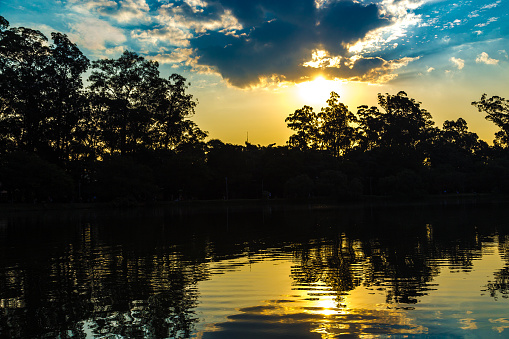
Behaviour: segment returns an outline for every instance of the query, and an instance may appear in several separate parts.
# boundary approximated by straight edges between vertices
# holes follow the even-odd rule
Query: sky
[[[189,91],[199,102],[192,120],[202,129],[208,131],[210,138],[236,144],[252,143],[262,145],[275,144],[284,145],[293,132],[286,127],[285,118],[305,104],[319,111],[333,90],[354,114],[360,105],[377,105],[377,93],[396,94],[403,90],[429,111],[438,127],[446,120],[466,119],[469,129],[491,144],[497,128],[470,104],[484,94],[509,97],[509,0],[174,0],[0,0],[0,14],[10,22],[11,27],[28,27],[39,30],[49,37],[51,32],[65,33],[92,60],[104,58],[118,58],[125,49],[160,63],[161,76],[166,77],[173,73],[180,73],[191,83]]]

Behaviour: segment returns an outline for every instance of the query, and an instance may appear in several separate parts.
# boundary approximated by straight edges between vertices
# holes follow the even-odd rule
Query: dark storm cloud
[[[222,76],[235,86],[244,87],[257,84],[261,77],[281,76],[290,81],[298,81],[316,71],[309,67],[304,67],[303,63],[310,60],[312,51],[316,49],[326,50],[335,55],[347,55],[345,44],[352,44],[365,36],[369,31],[390,24],[388,19],[379,17],[379,8],[373,4],[365,5],[349,0],[332,2],[317,10],[313,0],[297,1],[276,1],[272,0],[246,1],[222,0],[209,3],[216,9],[221,7],[232,12],[244,29],[235,36],[216,32],[200,35],[191,40],[191,46],[195,49],[200,64],[216,67]],[[375,66],[380,63],[369,59],[365,62],[361,58],[350,68],[343,66],[334,72],[339,75],[346,74],[360,75],[370,70],[366,65]]]
[[[314,4],[314,0],[264,0],[250,1],[228,0],[218,0],[208,2],[209,5],[218,5],[226,9],[231,10],[234,16],[244,25],[248,27],[254,27],[265,21],[276,18],[283,21],[296,24],[308,21],[313,24],[313,19],[317,10]]]
[[[370,31],[388,24],[388,19],[379,18],[379,10],[376,4],[370,4],[366,6],[349,1],[339,1],[326,6],[323,10],[319,11],[318,19],[319,23],[317,30],[320,35],[320,41],[326,46],[329,51],[340,53],[342,52],[341,43],[348,43],[356,41],[364,37]]]
[[[261,76],[269,76],[276,74],[291,78],[299,77],[300,66],[312,53],[314,32],[286,22],[270,21],[255,28],[246,36],[236,37],[216,32],[200,36],[192,42],[194,48],[196,48],[200,57],[200,63],[216,67],[223,77],[227,79],[235,86],[244,87],[258,82]]]

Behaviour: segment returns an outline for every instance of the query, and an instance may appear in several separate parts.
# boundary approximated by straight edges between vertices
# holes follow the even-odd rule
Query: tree
[[[182,76],[177,74],[172,74],[168,80],[161,79],[160,87],[158,92],[157,105],[155,112],[155,117],[156,123],[151,127],[155,137],[153,141],[161,148],[168,149],[174,148],[181,144],[192,144],[204,140],[208,133],[203,131],[193,122],[186,119],[194,114],[197,102],[193,100],[193,95],[185,93],[189,84],[186,83],[186,79]]]
[[[93,71],[89,78],[93,101],[92,104],[95,108],[102,140],[111,153],[125,154],[134,151],[139,144],[148,143],[151,120],[150,111],[153,101],[154,90],[158,88],[159,81],[158,63],[147,60],[133,52],[125,51],[119,59],[105,59],[92,62]]]
[[[317,144],[318,126],[318,115],[314,112],[312,107],[306,105],[299,109],[295,110],[295,112],[289,115],[285,120],[287,127],[297,132],[295,134],[291,135],[288,142],[289,146],[302,150],[305,150],[311,148],[315,148]]]
[[[380,178],[393,175],[406,168],[415,171],[419,171],[429,158],[432,147],[438,134],[438,129],[433,127],[434,123],[429,112],[421,108],[421,103],[409,98],[405,92],[401,91],[395,95],[385,94],[378,94],[378,101],[379,107],[375,106],[369,107],[364,105],[358,107],[359,127],[358,137],[357,160],[363,163],[362,170],[367,172],[363,173],[372,183],[372,178]]]
[[[487,98],[487,94],[482,94],[480,101],[476,101],[472,102],[472,105],[477,107],[480,112],[484,112],[486,115],[486,119],[496,124],[500,129],[495,135],[494,144],[498,146],[505,147],[509,146],[509,101],[501,97],[497,96],[492,96],[491,98]]]
[[[405,92],[401,91],[396,95],[383,94],[378,94],[378,103],[384,109],[385,113],[381,115],[383,119],[381,145],[389,147],[398,146],[407,146],[415,148],[424,142],[432,138],[436,131],[432,127],[434,124],[430,113],[420,107],[421,103],[409,98]]]
[[[84,122],[89,119],[86,108],[86,99],[83,92],[83,86],[82,75],[88,68],[90,64],[89,60],[79,49],[75,44],[70,41],[66,35],[59,33],[52,33],[52,39],[54,43],[51,47],[52,61],[53,65],[52,70],[51,85],[54,91],[51,113],[48,116],[48,127],[45,132],[47,140],[52,146],[60,160],[68,161],[71,155],[71,149],[79,147],[83,142],[84,136],[81,130]]]
[[[370,107],[363,105],[358,107],[358,111],[357,114],[359,118],[359,145],[362,150],[370,150],[377,147],[381,146],[385,127],[386,123],[383,113],[375,106]]]
[[[2,189],[8,191],[11,200],[15,202],[56,201],[69,201],[73,195],[73,183],[71,177],[61,168],[45,160],[40,158],[37,154],[24,152],[12,152],[0,158],[0,176],[3,182]]]
[[[20,148],[26,151],[35,151],[46,157],[69,161],[70,143],[75,136],[74,132],[78,121],[83,117],[84,103],[82,92],[83,85],[81,76],[88,68],[89,62],[76,45],[69,41],[66,35],[59,33],[52,33],[53,45],[48,46],[48,40],[41,32],[21,27],[8,29],[8,22],[1,17],[0,34],[0,124],[3,134],[4,150]]]
[[[470,132],[469,133],[467,123],[463,118],[458,118],[456,121],[452,120],[448,120],[444,121],[443,126],[441,133],[442,138],[444,141],[470,153],[475,152],[479,147],[479,142],[478,137],[476,133]]]
[[[196,104],[191,95],[185,93],[187,86],[184,77],[174,74],[167,79],[159,78],[158,62],[147,60],[133,52],[125,51],[119,59],[104,59],[93,62],[93,71],[89,79],[91,83],[90,88],[93,99],[92,105],[99,124],[99,131],[107,152],[124,154],[131,153],[138,149],[151,145],[156,148],[175,149],[180,143],[200,141],[205,138],[206,132],[201,131],[196,125],[185,118],[193,114]]]
[[[303,106],[303,108],[297,110],[286,118],[287,126],[297,132],[289,138],[288,144],[292,147],[302,150],[319,148],[328,151],[332,155],[337,157],[352,147],[355,142],[356,132],[356,128],[352,126],[357,120],[344,104],[339,102],[339,96],[336,92],[331,92],[330,97],[327,101],[328,106],[322,108],[320,113],[316,114],[311,106]]]
[[[4,148],[20,148],[27,151],[44,151],[48,145],[44,145],[43,134],[47,117],[51,109],[50,103],[53,92],[50,85],[51,63],[51,52],[47,43],[47,39],[41,32],[23,27],[8,29],[9,22],[0,16],[0,127],[2,134],[2,140]]]
[[[356,140],[357,131],[353,124],[357,122],[356,116],[347,109],[349,108],[339,101],[339,96],[336,92],[331,92],[330,97],[327,101],[328,106],[324,107],[318,115],[320,125],[319,130],[319,139],[322,148],[330,152],[333,156],[337,157],[343,154],[353,146]]]

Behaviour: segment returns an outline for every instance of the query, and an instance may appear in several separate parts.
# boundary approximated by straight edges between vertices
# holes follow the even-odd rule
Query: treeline
[[[421,104],[404,93],[378,95],[377,107],[360,106],[355,114],[339,101],[339,96],[333,92],[319,113],[307,105],[289,115],[286,121],[293,134],[285,146],[232,145],[216,140],[205,141],[207,134],[190,119],[198,102],[187,92],[189,83],[177,73],[166,79],[160,76],[158,64],[126,50],[118,59],[89,60],[65,34],[52,33],[51,42],[39,31],[21,27],[10,28],[6,20],[0,16],[0,200],[17,202],[52,201],[115,201],[122,202],[187,199],[291,198],[326,197],[343,200],[356,199],[371,195],[400,195],[416,197],[428,194],[459,193],[507,193],[509,189],[509,102],[503,98],[483,96],[473,104],[500,128],[492,147],[468,130],[465,119],[445,121],[442,128],[436,127],[429,112],[421,108]],[[88,77],[84,86],[85,73]]]

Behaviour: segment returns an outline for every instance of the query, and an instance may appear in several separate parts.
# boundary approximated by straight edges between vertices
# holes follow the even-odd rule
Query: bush
[[[312,179],[310,179],[308,175],[302,174],[304,175],[299,175],[294,177],[287,180],[285,184],[285,192],[287,197],[290,198],[302,199],[310,197],[314,187]]]
[[[95,184],[93,189],[98,200],[103,201],[112,201],[116,199],[125,198],[134,199],[137,201],[142,201],[153,200],[157,194],[159,188],[155,185],[152,171],[148,167],[135,162],[132,158],[124,156],[113,156],[97,163],[97,170],[95,176]]]
[[[2,190],[8,191],[9,196],[9,200],[16,202],[59,201],[71,201],[73,194],[74,185],[70,176],[61,168],[40,158],[38,155],[24,152],[14,152],[3,157],[0,166],[0,180],[2,184]]]

